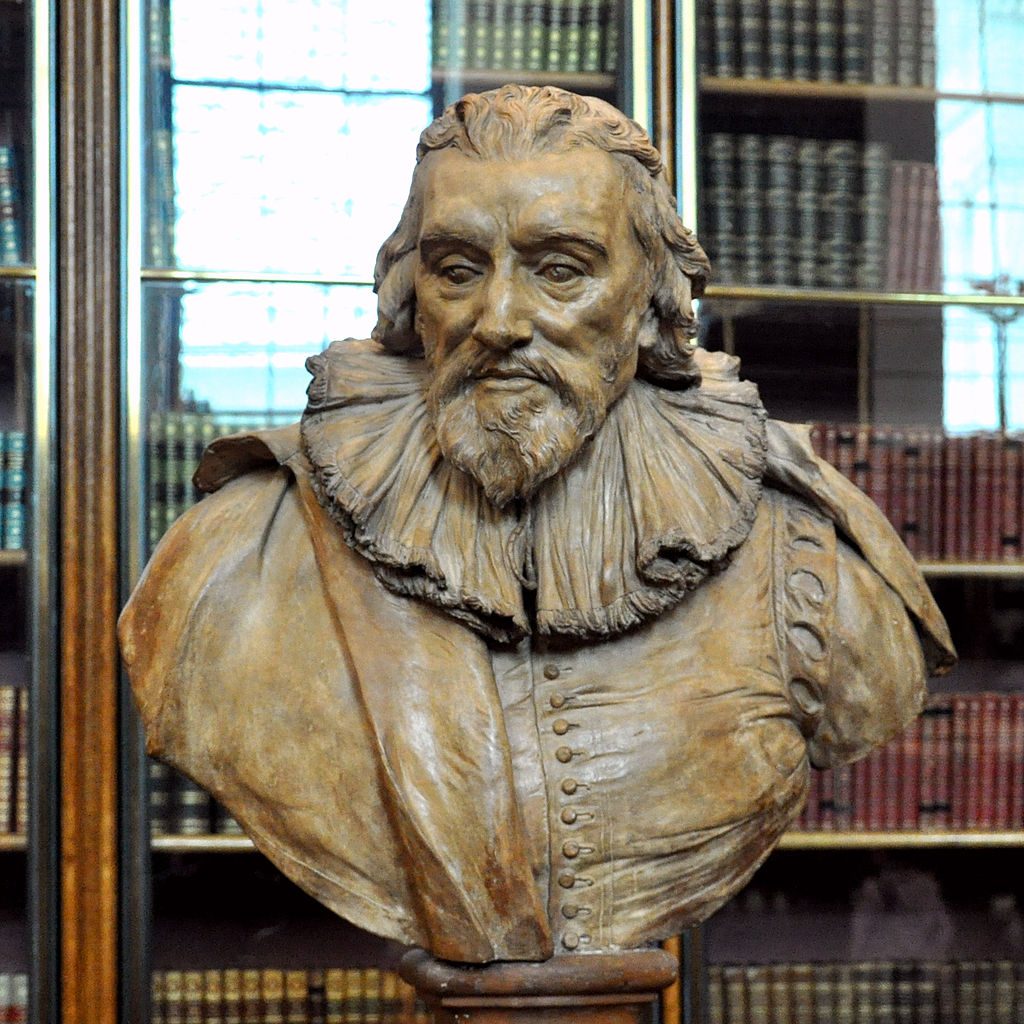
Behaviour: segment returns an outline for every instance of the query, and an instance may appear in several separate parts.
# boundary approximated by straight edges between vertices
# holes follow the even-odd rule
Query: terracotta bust
[[[380,313],[372,340],[338,342],[310,360],[309,402],[300,426],[221,439],[209,447],[195,478],[209,496],[174,525],[159,547],[120,621],[122,647],[153,752],[183,770],[230,808],[261,851],[311,894],[357,925],[457,961],[544,960],[557,953],[633,949],[704,919],[747,882],[800,810],[810,769],[857,759],[901,730],[920,711],[927,673],[945,671],[955,659],[946,627],[915,564],[873,503],[811,452],[805,429],[768,420],[754,384],[740,380],[736,360],[696,349],[692,303],[707,283],[709,264],[694,236],[679,222],[658,154],[641,128],[605,103],[556,90],[508,87],[459,101],[423,132],[408,204],[375,269]]]

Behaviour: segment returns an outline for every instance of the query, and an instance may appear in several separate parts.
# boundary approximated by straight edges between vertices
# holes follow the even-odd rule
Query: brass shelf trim
[[[27,849],[27,837],[23,834],[14,834],[6,833],[0,835],[0,853],[7,852],[25,852]]]
[[[31,280],[35,279],[37,275],[37,271],[34,266],[22,265],[17,266],[0,266],[0,279],[17,280]]]
[[[247,835],[193,835],[189,836],[166,834],[151,837],[151,848],[153,852],[172,853],[222,853],[255,852],[256,848]]]
[[[171,268],[148,268],[140,270],[140,276],[143,281],[171,282],[281,284],[302,284],[318,286],[373,286],[373,280],[356,276],[335,276],[265,272],[213,271]]]
[[[704,93],[722,95],[763,96],[777,98],[886,100],[913,103],[932,103],[943,100],[991,103],[1024,104],[1024,95],[1012,93],[945,91],[919,86],[902,86],[883,84],[839,82],[799,81],[780,79],[752,79],[728,77],[701,76],[700,87]]]
[[[1024,563],[1014,562],[934,562],[929,561],[917,563],[925,576],[937,578],[976,577],[988,577],[1017,578],[1024,577]]]
[[[815,304],[961,306],[994,307],[1024,307],[1024,296],[998,296],[983,294],[912,293],[852,290],[720,285],[709,287],[703,296],[705,300],[764,301]]]
[[[0,550],[0,567],[22,567],[28,565],[28,552],[25,550]]]
[[[548,84],[564,88],[587,89],[602,91],[612,91],[616,87],[617,74],[606,72],[578,72],[489,68],[436,68],[431,72],[434,83],[457,82],[470,86],[510,84]]]
[[[843,849],[948,848],[1003,848],[1024,847],[1024,831],[971,831],[898,831],[876,832],[857,831],[827,832],[789,832],[782,837],[778,848],[788,850]]]

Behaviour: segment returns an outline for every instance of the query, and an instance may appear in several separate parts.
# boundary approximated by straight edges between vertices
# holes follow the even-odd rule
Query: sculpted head
[[[687,387],[699,379],[692,357],[695,328],[691,300],[701,294],[707,278],[707,260],[692,234],[680,224],[658,154],[641,128],[604,102],[552,89],[507,86],[492,93],[466,96],[422,133],[410,195],[399,226],[379,252],[377,265],[378,323],[373,336],[392,352],[426,358],[432,373],[426,398],[443,454],[476,478],[496,505],[527,496],[571,460],[602,423],[635,374],[671,387]]]

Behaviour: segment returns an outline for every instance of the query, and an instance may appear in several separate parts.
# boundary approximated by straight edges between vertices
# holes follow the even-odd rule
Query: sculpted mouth
[[[504,369],[496,367],[492,367],[481,370],[474,374],[474,378],[478,380],[521,381],[532,381],[544,383],[543,379],[536,373],[529,370],[519,368],[511,369]]]

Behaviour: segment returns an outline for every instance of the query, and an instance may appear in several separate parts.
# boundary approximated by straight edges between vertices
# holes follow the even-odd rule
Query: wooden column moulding
[[[57,149],[58,339],[60,562],[61,579],[59,673],[61,697],[62,865],[62,1019],[65,1024],[115,1024],[117,1008],[117,742],[118,662],[115,634],[118,593],[118,471],[120,278],[119,11],[113,0],[61,0],[57,5],[57,57],[60,70]]]
[[[652,0],[652,41],[653,117],[652,132],[655,145],[659,148],[670,181],[675,185],[677,181],[677,170],[675,166],[675,148],[676,90],[675,57],[676,29],[673,0]]]

